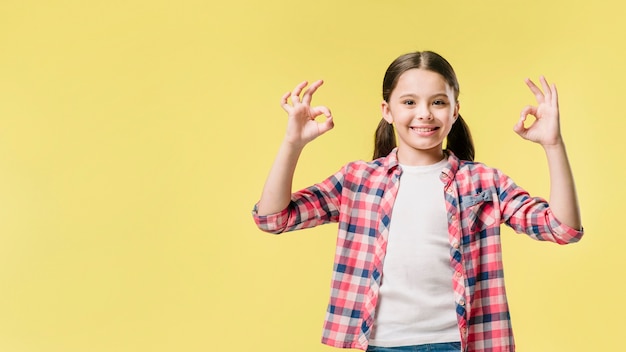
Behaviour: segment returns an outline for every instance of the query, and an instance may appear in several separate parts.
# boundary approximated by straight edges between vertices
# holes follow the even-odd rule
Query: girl
[[[306,144],[334,127],[330,110],[324,106],[311,107],[311,99],[323,81],[314,82],[307,89],[304,81],[282,97],[282,107],[288,114],[287,131],[253,214],[258,227],[266,232],[278,233],[311,227],[330,222],[338,222],[338,236],[331,292],[322,339],[323,343],[340,348],[356,348],[369,351],[515,351],[504,284],[499,225],[503,223],[536,239],[563,244],[577,242],[583,234],[572,174],[560,132],[557,88],[540,77],[541,89],[530,80],[525,81],[536,98],[537,106],[524,107],[514,130],[523,138],[541,145],[546,153],[550,175],[550,203],[531,196],[500,171],[473,161],[474,151],[469,130],[459,114],[459,86],[454,71],[448,62],[436,53],[426,51],[401,55],[388,68],[383,81],[382,120],[377,130],[374,160],[351,162],[322,182],[292,194],[292,179],[299,155]],[[524,123],[529,114],[537,119],[527,128]],[[324,122],[314,121],[320,115],[327,116]]]

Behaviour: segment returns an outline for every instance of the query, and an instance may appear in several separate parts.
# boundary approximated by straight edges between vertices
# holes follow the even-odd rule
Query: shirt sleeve
[[[331,222],[337,222],[339,218],[339,210],[344,178],[346,167],[344,166],[341,170],[319,183],[296,192],[292,194],[290,203],[288,207],[279,212],[273,214],[263,215],[258,215],[258,202],[254,207],[252,213],[255,222],[261,231],[277,234],[285,232],[308,228]]]
[[[584,234],[583,229],[577,230],[561,222],[555,217],[546,200],[538,197],[531,197],[525,190],[518,186],[507,176],[498,171],[500,209],[503,221],[518,233],[525,233],[531,237],[538,240],[554,242],[560,244],[565,244],[578,242]]]

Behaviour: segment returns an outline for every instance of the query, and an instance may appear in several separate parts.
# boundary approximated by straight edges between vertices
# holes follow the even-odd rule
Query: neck
[[[397,155],[399,163],[406,165],[413,166],[420,166],[431,165],[439,162],[444,159],[445,155],[443,150],[442,150],[441,146],[427,150],[417,150],[410,148],[405,148],[399,147]]]

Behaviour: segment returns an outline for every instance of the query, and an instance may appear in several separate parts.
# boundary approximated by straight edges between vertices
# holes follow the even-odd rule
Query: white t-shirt
[[[403,171],[397,196],[393,207],[387,248],[383,266],[382,284],[380,289],[374,324],[369,343],[375,346],[388,347],[460,341],[452,284],[452,270],[450,264],[450,246],[448,236],[448,224],[444,198],[444,186],[439,177],[447,162],[445,159],[436,164],[424,166],[412,166],[400,165]]]

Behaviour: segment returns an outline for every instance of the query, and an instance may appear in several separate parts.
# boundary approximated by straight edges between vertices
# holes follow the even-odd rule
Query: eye
[[[433,105],[440,105],[442,106],[447,104],[446,101],[440,99],[438,100],[433,101]]]
[[[405,105],[415,105],[415,104],[414,100],[406,99],[408,100],[404,100],[403,103]]]

